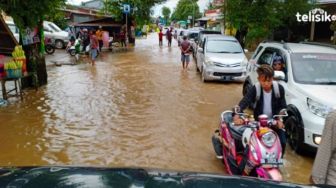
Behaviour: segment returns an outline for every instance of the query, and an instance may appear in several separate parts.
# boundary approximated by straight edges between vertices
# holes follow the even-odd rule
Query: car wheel
[[[62,49],[64,46],[64,44],[62,40],[56,40],[55,43],[55,47],[59,49]]]
[[[71,56],[75,56],[76,55],[76,51],[74,50],[70,50],[69,52]]]
[[[288,136],[288,140],[289,144],[294,151],[299,154],[301,154],[304,150],[303,138],[303,134],[301,130],[300,129],[300,124],[296,117],[292,115],[293,116],[288,117],[286,121],[285,122],[286,131]]]
[[[243,91],[241,92],[243,92],[243,96],[245,96],[246,95],[248,91],[252,86],[249,81],[246,80],[244,83],[243,87]]]

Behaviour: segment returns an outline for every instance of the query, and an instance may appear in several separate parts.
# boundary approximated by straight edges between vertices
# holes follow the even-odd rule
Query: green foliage
[[[12,17],[17,26],[21,29],[29,27],[32,28],[32,27],[36,27],[41,20],[42,22],[42,18],[47,15],[64,5],[66,0],[38,0],[40,1],[32,0],[0,0],[0,9],[4,11],[4,12]]]
[[[195,15],[195,19],[199,18],[203,15],[200,12],[199,7],[197,3],[197,0],[179,0],[178,4],[171,17],[172,20],[177,20],[175,21],[183,20],[187,20],[188,18],[188,16],[192,16]]]
[[[45,20],[50,21],[54,23],[62,29],[65,29],[68,25],[67,20],[65,18],[65,13],[62,11],[58,9],[56,9],[54,10],[45,16]]]
[[[162,14],[164,17],[164,18],[168,24],[168,20],[170,16],[171,12],[171,11],[168,7],[164,6],[163,8],[162,6]]]
[[[110,0],[108,1],[104,1],[104,10],[108,10],[106,11],[113,16],[118,20],[122,20],[123,16],[122,7],[124,3],[129,3],[132,9],[135,7],[138,8],[136,12],[131,11],[130,16],[135,18],[136,21],[138,25],[142,25],[146,24],[150,22],[151,8],[156,4],[161,3],[167,1],[165,0],[145,0],[147,1],[141,0]]]
[[[223,8],[226,20],[225,20],[229,27],[233,27],[241,31],[246,31],[246,42],[251,43],[264,39],[271,35],[274,30],[275,29],[280,26],[290,27],[293,24],[297,24],[295,16],[297,12],[302,13],[306,13],[315,5],[309,4],[309,0],[285,0],[281,1],[277,0],[226,0],[226,3]]]

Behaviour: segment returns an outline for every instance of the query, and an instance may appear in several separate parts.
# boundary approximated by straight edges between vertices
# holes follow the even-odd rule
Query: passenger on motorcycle
[[[252,107],[254,112],[254,116],[258,121],[258,116],[262,114],[266,114],[270,119],[275,115],[279,114],[281,110],[286,108],[285,91],[282,85],[278,84],[277,82],[273,81],[274,71],[270,65],[265,64],[260,66],[257,70],[259,83],[257,83],[249,89],[247,93],[239,103],[240,111],[243,111],[253,103]],[[278,135],[281,143],[282,149],[282,155],[284,155],[286,144],[286,134],[284,129],[284,125],[282,121],[277,121],[277,125],[271,127]],[[233,114],[233,123],[236,125],[240,125],[244,124],[244,120],[237,114]],[[261,87],[258,90],[257,87]]]

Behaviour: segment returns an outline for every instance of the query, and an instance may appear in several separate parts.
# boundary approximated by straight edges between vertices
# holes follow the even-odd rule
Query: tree
[[[179,0],[179,1],[176,8],[173,12],[172,17],[171,15],[172,20],[187,20],[188,18],[188,16],[193,16],[193,19],[196,19],[201,17],[202,15],[200,12],[199,7],[197,3],[197,0]]]
[[[66,0],[27,0],[23,1],[17,0],[0,0],[0,9],[4,11],[6,14],[11,16],[16,24],[20,30],[20,43],[22,43],[22,35],[24,31],[28,28],[38,28],[38,33],[39,37],[42,42],[30,45],[23,46],[27,60],[27,68],[28,72],[33,72],[35,76],[32,78],[24,80],[23,83],[24,86],[33,85],[43,85],[47,83],[47,75],[43,44],[44,37],[43,30],[43,21],[45,16],[59,8],[64,5]]]
[[[309,0],[296,0],[298,1],[287,0],[226,0],[223,8],[226,21],[228,23],[229,27],[233,27],[237,29],[237,33],[236,36],[243,46],[247,43],[249,44],[256,43],[272,35],[273,31],[281,26],[290,26],[294,23],[295,15],[298,12],[303,13],[308,11],[312,4],[309,4]]]
[[[165,21],[166,19],[166,23],[168,23],[168,20],[170,16],[171,12],[171,11],[168,7],[164,6],[162,9],[162,16],[163,14]]]
[[[139,0],[116,0],[112,1],[104,1],[104,8],[102,8],[112,15],[118,20],[124,20],[124,15],[122,11],[122,7],[124,3],[130,4],[132,11],[131,9],[131,14],[129,15],[130,19],[135,19],[138,25],[142,25],[145,24],[150,21],[151,9],[155,4],[161,3],[167,1],[165,0],[145,0],[147,1]],[[138,8],[137,9],[136,12],[134,11],[134,7]]]

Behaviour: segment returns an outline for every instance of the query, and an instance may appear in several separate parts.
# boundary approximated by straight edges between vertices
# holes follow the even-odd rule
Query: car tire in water
[[[246,95],[248,91],[252,86],[249,81],[245,80],[243,87],[243,90],[242,93],[244,97]]]
[[[205,78],[205,74],[204,76],[205,73],[203,68],[202,67],[201,75],[201,79],[203,83],[207,82],[207,80]]]
[[[56,40],[55,43],[55,47],[59,49],[62,49],[64,46],[64,44],[62,40]]]
[[[53,54],[55,52],[55,48],[54,47],[50,45],[46,45],[45,48],[46,53],[49,54]]]
[[[291,147],[296,153],[301,154],[303,153],[305,147],[303,142],[304,136],[302,130],[301,132],[300,124],[296,117],[293,114],[286,119],[285,124],[288,140],[288,142]]]

